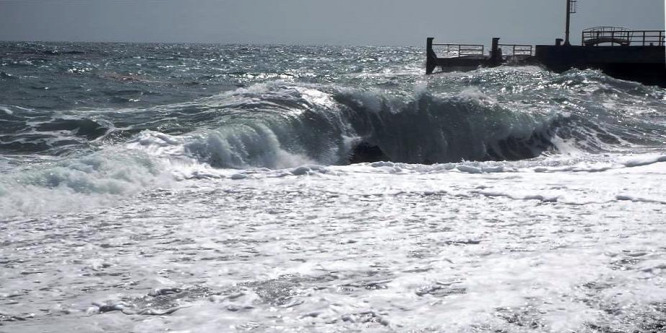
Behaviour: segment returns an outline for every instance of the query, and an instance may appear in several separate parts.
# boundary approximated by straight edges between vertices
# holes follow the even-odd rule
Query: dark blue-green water
[[[557,132],[584,142],[587,150],[600,150],[603,144],[618,145],[622,142],[658,144],[663,140],[663,90],[613,79],[593,71],[572,71],[559,76],[535,67],[476,71],[470,74],[423,76],[423,51],[417,48],[303,46],[276,46],[68,43],[5,43],[0,44],[0,122],[0,152],[7,154],[71,155],[130,140],[143,131],[153,131],[170,135],[182,135],[206,132],[223,140],[230,136],[271,136],[289,152],[298,153],[325,164],[345,164],[350,148],[341,146],[348,137],[379,147],[391,160],[420,163],[467,160],[530,158],[552,148],[549,138]],[[271,153],[262,147],[231,149],[238,159],[228,160],[206,147],[204,152],[194,149],[191,153],[221,167],[272,166],[270,162],[253,160],[258,154]]]

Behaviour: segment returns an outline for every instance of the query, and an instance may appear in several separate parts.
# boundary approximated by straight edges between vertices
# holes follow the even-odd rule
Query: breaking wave
[[[203,170],[226,170],[260,168],[281,169],[309,165],[346,165],[351,163],[385,161],[415,164],[430,164],[469,161],[496,161],[521,160],[562,153],[582,154],[621,151],[640,145],[659,145],[666,139],[666,120],[658,110],[663,96],[651,88],[612,79],[593,71],[576,71],[548,77],[541,71],[509,73],[529,83],[525,86],[501,83],[507,76],[507,69],[478,71],[469,77],[454,76],[413,86],[411,90],[351,88],[333,84],[311,84],[276,81],[259,83],[190,102],[136,109],[71,110],[53,113],[11,106],[0,106],[0,120],[7,125],[0,134],[0,150],[6,154],[0,160],[0,206],[4,213],[47,210],[66,204],[87,205],[89,201],[80,197],[97,193],[96,200],[105,200],[116,195],[132,193],[178,179],[188,178]],[[37,198],[54,198],[43,191],[57,192],[60,199],[49,202]],[[443,89],[441,84],[452,84],[463,89]],[[636,101],[647,97],[655,106]],[[38,162],[24,162],[31,158]]]
[[[426,93],[419,93],[406,99],[388,97],[379,92],[343,91],[329,94],[318,90],[295,87],[283,87],[288,93],[301,99],[290,105],[290,112],[271,112],[272,110],[252,110],[269,114],[241,116],[218,127],[200,132],[185,141],[185,151],[204,162],[220,168],[270,167],[275,168],[290,166],[307,161],[322,164],[347,164],[351,162],[385,160],[410,163],[436,163],[466,160],[512,160],[536,157],[545,151],[556,149],[551,140],[563,118],[557,115],[516,112],[472,96],[437,97]],[[373,148],[377,155],[370,155],[367,148]],[[252,109],[247,103],[236,106]]]
[[[250,168],[254,167],[283,168],[309,163],[342,165],[357,162],[387,161],[426,164],[464,161],[513,160],[533,158],[545,153],[578,151],[595,153],[617,149],[637,143],[650,143],[650,139],[632,124],[616,125],[617,116],[606,114],[606,123],[597,113],[595,119],[590,119],[588,114],[553,106],[536,106],[499,103],[477,89],[468,89],[456,94],[437,95],[418,88],[416,92],[397,95],[378,90],[353,90],[341,88],[303,86],[271,83],[235,91],[204,101],[208,108],[228,111],[213,117],[209,126],[173,138],[170,142],[182,146],[184,154],[217,168]],[[663,138],[663,129],[652,129],[657,132],[655,139]]]

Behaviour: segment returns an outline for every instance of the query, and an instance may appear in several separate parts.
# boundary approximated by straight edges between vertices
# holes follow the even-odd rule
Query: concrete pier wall
[[[613,47],[573,46],[563,46],[537,45],[535,49],[535,56],[536,60],[550,70],[557,72],[562,72],[572,68],[585,69],[598,69],[609,75],[617,78],[636,81],[650,85],[666,86],[666,51],[664,47],[652,46],[617,46]]]

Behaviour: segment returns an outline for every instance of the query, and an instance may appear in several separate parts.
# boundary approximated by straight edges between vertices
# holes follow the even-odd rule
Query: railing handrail
[[[533,46],[528,44],[498,44],[498,47],[502,48],[502,47],[511,49],[511,55],[523,55],[521,56],[530,55],[530,57],[533,53]]]
[[[434,43],[431,45],[436,46],[475,46],[482,47],[485,45],[481,44],[468,44],[450,43]]]
[[[446,46],[446,52],[451,53],[457,54],[457,57],[476,55],[484,55],[485,46],[482,44],[468,44],[446,43],[433,43],[432,46]]]
[[[498,44],[498,46],[508,46],[525,47],[532,47],[532,45],[528,44]]]
[[[666,34],[666,30],[611,30],[597,29],[598,27],[583,30],[581,37],[581,45],[594,46],[604,43],[617,44],[624,46],[634,45],[645,46],[664,46]]]
[[[588,32],[599,31],[603,32],[606,31],[630,31],[630,30],[624,27],[610,26],[596,26],[598,27],[593,27],[584,29],[583,32]]]

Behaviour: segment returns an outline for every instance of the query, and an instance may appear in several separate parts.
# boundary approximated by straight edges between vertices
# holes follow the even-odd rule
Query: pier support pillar
[[[502,54],[501,49],[499,46],[499,40],[501,39],[496,37],[492,39],[492,41],[490,58],[490,62],[491,66],[498,66],[502,64]]]
[[[426,70],[426,74],[432,74],[437,65],[437,57],[435,53],[432,48],[433,41],[434,37],[428,37],[427,40],[427,48],[426,46],[427,53]]]

